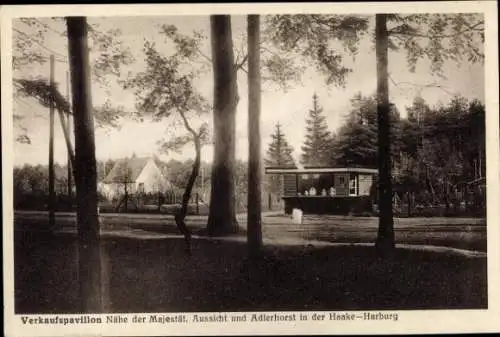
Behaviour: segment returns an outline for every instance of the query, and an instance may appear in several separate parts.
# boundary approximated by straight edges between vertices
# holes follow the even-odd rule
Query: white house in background
[[[129,194],[138,193],[153,193],[163,191],[169,187],[169,183],[156,163],[153,157],[138,157],[132,156],[132,158],[126,158],[117,160],[114,166],[99,184],[99,191],[110,200],[117,196],[125,194],[125,188]]]

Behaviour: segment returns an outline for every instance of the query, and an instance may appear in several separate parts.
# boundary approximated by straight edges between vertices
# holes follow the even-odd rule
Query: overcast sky
[[[273,86],[264,84],[262,100],[262,118],[263,152],[266,151],[275,124],[279,122],[289,142],[295,149],[296,159],[300,157],[300,148],[304,138],[305,120],[312,105],[312,95],[317,92],[331,131],[336,129],[343,123],[343,118],[350,108],[349,100],[358,92],[367,95],[374,94],[376,87],[375,55],[371,41],[368,37],[361,41],[360,50],[354,61],[346,54],[344,63],[353,69],[347,80],[345,89],[325,85],[324,78],[311,69],[305,73],[303,81],[288,92],[284,92]],[[428,64],[425,60],[419,63],[415,74],[408,71],[404,53],[391,52],[389,59],[389,73],[394,82],[409,82],[419,85],[437,83],[446,89],[426,88],[405,84],[396,86],[390,81],[390,97],[404,117],[406,107],[419,92],[429,104],[447,103],[453,94],[459,94],[471,99],[478,99],[484,102],[484,66],[480,65],[445,63],[445,80],[430,74]],[[133,52],[137,62],[125,70],[135,72],[143,70],[142,49],[144,39],[157,41],[158,49],[166,51],[171,47],[165,44],[158,34],[159,24],[175,24],[182,33],[190,34],[195,29],[209,36],[209,16],[185,17],[166,17],[128,17],[90,18],[89,22],[98,24],[100,30],[121,29],[122,33],[121,39]],[[96,129],[96,153],[99,160],[128,156],[135,152],[138,156],[158,154],[156,143],[169,129],[168,123],[159,123],[124,121],[120,130]],[[49,125],[47,117],[36,117],[36,115],[48,116],[48,112],[31,99],[14,101],[14,108],[17,114],[27,116],[23,122],[32,140],[31,144],[15,144],[15,164],[48,164],[48,135]],[[237,158],[247,159],[247,79],[245,73],[239,72],[238,79],[240,100],[237,110]],[[109,89],[109,96],[104,88],[95,83],[91,89],[94,105],[102,104],[108,98],[112,104],[122,105],[128,110],[134,110],[134,95],[113,84]],[[57,53],[67,56],[67,39],[57,33],[65,31],[64,23],[39,19],[52,28],[46,35],[44,45]],[[56,116],[55,149],[55,161],[62,163],[66,161],[66,151],[59,121]],[[246,31],[245,17],[241,16],[232,16],[234,46],[241,46],[241,37]],[[48,77],[49,63],[15,73],[14,77],[39,76]],[[61,91],[65,93],[68,63],[56,62],[55,80],[60,84]],[[208,99],[212,99],[212,74],[207,74],[198,81],[199,89]],[[160,157],[181,159],[194,156],[194,152],[188,146],[182,154],[172,154]],[[203,149],[203,160],[211,162],[213,153],[210,145]],[[30,35],[29,28],[14,21],[14,27]],[[203,49],[206,55],[211,55],[208,38]],[[39,49],[49,56],[50,52],[44,49]],[[211,115],[206,119],[211,122]]]

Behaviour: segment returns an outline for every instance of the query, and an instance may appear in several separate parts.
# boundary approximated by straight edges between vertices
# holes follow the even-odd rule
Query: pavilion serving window
[[[285,212],[290,215],[294,208],[298,208],[307,213],[347,214],[354,209],[366,211],[371,209],[370,202],[370,192],[377,170],[373,169],[357,168],[266,168],[266,174],[277,174],[283,176],[283,198],[285,202]]]
[[[282,176],[284,197],[347,197],[366,196],[370,194],[370,190],[376,170],[372,169],[366,169],[332,168],[310,169],[290,169],[272,168],[266,170],[267,174],[279,174]]]
[[[301,174],[297,175],[297,195],[305,197],[323,196],[324,197],[331,196],[329,197],[340,196],[356,196],[360,195],[360,189],[359,174],[355,173],[316,173],[312,174],[308,173],[306,174]],[[365,194],[365,189],[363,189],[363,194]]]
[[[332,174],[328,173],[315,173],[311,174],[302,174],[298,175],[298,184],[297,195],[304,196],[330,196],[335,195],[335,189],[334,178]]]

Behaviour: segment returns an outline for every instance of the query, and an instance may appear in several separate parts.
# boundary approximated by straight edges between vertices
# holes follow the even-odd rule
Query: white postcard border
[[[486,57],[485,61],[487,140],[487,169],[488,297],[488,310],[398,310],[398,321],[355,322],[343,321],[297,321],[293,323],[231,323],[145,324],[57,325],[23,324],[22,315],[14,315],[13,244],[13,234],[12,183],[13,149],[12,114],[2,113],[2,151],[4,263],[4,319],[6,336],[105,335],[203,335],[250,334],[254,335],[269,334],[360,334],[397,333],[410,334],[415,333],[492,332],[500,330],[500,260],[500,229],[498,225],[499,214],[500,178],[498,166],[500,162],[499,152],[498,47],[498,20],[496,3],[492,1],[471,1],[439,2],[381,3],[309,4],[305,3],[283,4],[231,4],[161,5],[92,5],[10,6],[1,8],[2,92],[2,112],[12,112],[12,80],[11,57],[12,39],[11,18],[26,16],[64,16],[68,15],[103,16],[110,13],[114,16],[145,15],[195,15],[219,13],[229,14],[300,13],[316,13],[321,12],[350,13],[401,12],[483,12],[486,20],[485,45]],[[131,321],[134,315],[151,315],[138,313],[122,315]],[[54,317],[54,315],[30,315],[30,317]],[[105,315],[88,315],[105,319]],[[58,315],[72,317],[79,315]],[[243,313],[232,313],[239,316]]]

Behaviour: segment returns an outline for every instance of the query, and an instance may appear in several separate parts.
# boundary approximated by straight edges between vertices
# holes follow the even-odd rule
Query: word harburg
[[[365,321],[370,320],[389,320],[398,321],[398,313],[370,312],[366,312],[362,313],[329,313],[329,320],[342,321],[351,321],[360,319]]]

